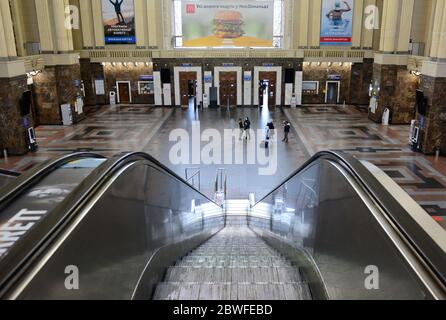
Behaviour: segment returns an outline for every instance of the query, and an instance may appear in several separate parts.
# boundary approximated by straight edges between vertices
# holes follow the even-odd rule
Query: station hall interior
[[[446,0],[0,0],[0,299],[145,300],[441,300],[446,299]],[[65,266],[78,266],[82,282],[75,290],[66,288]],[[375,270],[379,270],[379,289],[366,279]]]

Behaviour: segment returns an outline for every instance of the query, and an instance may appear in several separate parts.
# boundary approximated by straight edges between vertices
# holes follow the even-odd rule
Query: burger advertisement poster
[[[339,46],[341,45],[350,46],[352,45],[353,15],[354,9],[354,0],[323,0],[322,5],[321,29],[320,46]]]
[[[105,41],[106,44],[136,44],[135,19],[134,3],[133,0],[102,0],[102,15],[104,27]]]
[[[235,1],[216,0],[192,1],[182,1],[183,41],[183,47],[273,47],[274,0],[268,1],[243,0]]]

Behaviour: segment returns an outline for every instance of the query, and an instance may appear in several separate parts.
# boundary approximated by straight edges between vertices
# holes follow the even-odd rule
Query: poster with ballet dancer
[[[132,0],[102,0],[102,14],[104,27],[105,41],[106,44],[136,44],[135,18],[134,1]]]
[[[352,44],[353,18],[354,6],[354,0],[323,0],[322,5],[321,25],[320,46],[351,46]]]

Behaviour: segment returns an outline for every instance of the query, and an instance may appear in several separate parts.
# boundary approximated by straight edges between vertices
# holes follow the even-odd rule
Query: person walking
[[[243,139],[244,131],[244,123],[241,117],[239,120],[239,140],[241,141]]]
[[[274,122],[272,121],[267,124],[267,134],[268,140],[272,140],[274,137],[275,133],[275,129]]]
[[[289,121],[285,121],[284,124],[284,139],[281,141],[287,143],[289,142],[289,134],[291,130],[291,125]]]
[[[245,139],[248,140],[252,139],[251,138],[250,132],[251,126],[251,122],[248,116],[245,120],[244,123]]]

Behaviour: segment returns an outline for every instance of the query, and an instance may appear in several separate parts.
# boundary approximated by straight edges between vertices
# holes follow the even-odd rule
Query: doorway
[[[130,81],[117,81],[117,89],[118,103],[123,104],[127,103],[131,103],[132,100],[131,93]]]
[[[260,107],[264,107],[267,108],[269,104],[269,81],[267,80],[261,80],[259,84],[259,103]]]
[[[340,82],[338,81],[327,81],[326,86],[326,95],[325,102],[328,104],[337,104],[339,103],[340,95]]]
[[[233,106],[237,106],[237,72],[219,72],[219,96],[220,106],[227,106],[225,105]]]
[[[194,105],[196,100],[197,86],[197,73],[195,72],[179,72],[180,90],[181,102],[181,106],[190,106],[191,101],[193,101]]]
[[[276,100],[277,78],[277,73],[275,72],[259,72],[260,85],[259,94],[259,105],[262,106],[262,103],[266,97],[264,96],[265,92],[266,92],[268,99],[267,98],[268,103],[267,103],[266,107],[271,106],[275,106],[276,104]],[[263,89],[262,91],[262,87],[263,85]]]

